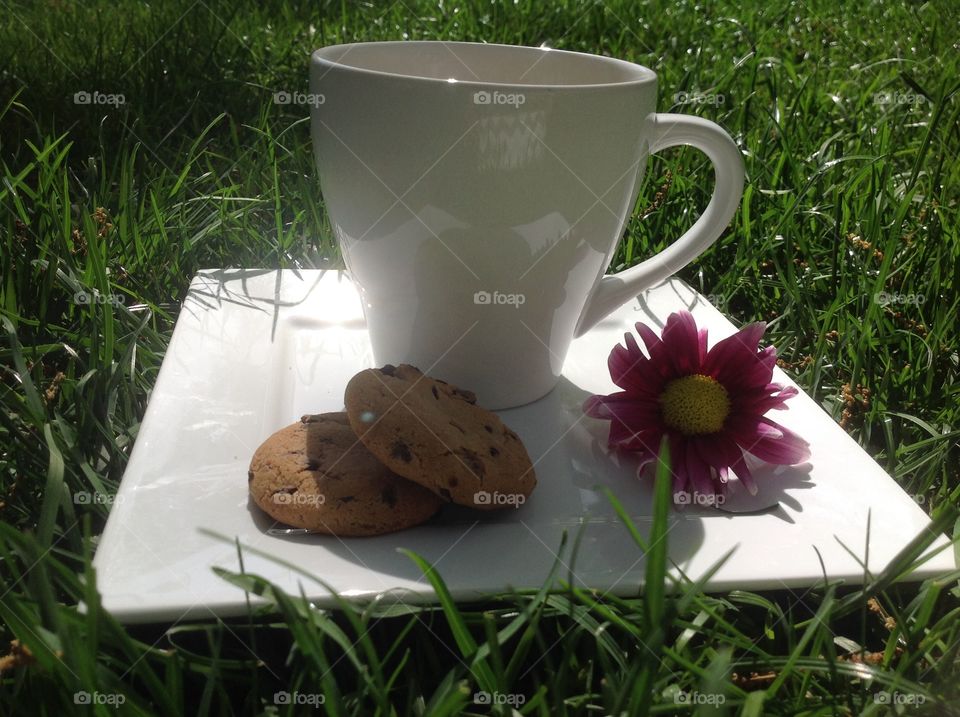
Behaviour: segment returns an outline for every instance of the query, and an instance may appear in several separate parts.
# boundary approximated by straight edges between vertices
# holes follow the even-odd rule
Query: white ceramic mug
[[[551,49],[453,42],[380,42],[330,46],[313,52],[311,67],[312,136],[324,200],[347,267],[360,290],[376,363],[411,363],[423,371],[476,392],[482,406],[502,409],[539,399],[557,383],[570,342],[646,288],[685,266],[720,236],[740,202],[744,176],[741,153],[727,133],[714,123],[689,115],[656,113],[657,77],[651,69],[616,59]],[[716,170],[712,200],[691,228],[664,251],[617,275],[604,276],[635,203],[649,154],[676,145],[691,145],[706,153]]]

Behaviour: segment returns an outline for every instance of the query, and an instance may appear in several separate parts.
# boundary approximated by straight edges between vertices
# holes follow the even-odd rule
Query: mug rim
[[[431,83],[461,85],[470,87],[511,88],[527,90],[549,89],[554,91],[633,87],[655,84],[657,79],[656,73],[648,67],[625,60],[589,53],[545,47],[476,42],[424,40],[393,40],[347,43],[325,46],[312,52],[311,62],[325,67],[329,70],[336,69],[364,75]],[[549,83],[493,82],[474,79],[453,80],[408,73],[358,67],[340,61],[354,48],[360,46],[412,46],[410,45],[455,47],[460,46],[495,48],[526,51],[558,53],[602,64],[612,65],[636,74],[636,77],[619,81],[571,84]],[[325,55],[342,52],[335,59]]]

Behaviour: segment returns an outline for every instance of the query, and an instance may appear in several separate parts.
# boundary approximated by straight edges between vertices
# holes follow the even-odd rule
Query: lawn
[[[660,110],[695,113],[723,124],[742,147],[748,180],[741,209],[725,235],[681,275],[739,324],[763,318],[783,368],[930,514],[938,531],[955,534],[960,496],[960,361],[958,357],[960,137],[960,7],[952,2],[577,2],[401,0],[394,2],[300,2],[0,0],[0,656],[0,714],[297,714],[311,711],[363,715],[529,714],[960,715],[960,573],[921,583],[897,583],[933,535],[917,542],[882,574],[866,576],[864,587],[823,583],[811,589],[707,594],[694,584],[664,595],[662,512],[650,535],[636,534],[638,554],[649,549],[647,593],[627,600],[580,589],[505,595],[488,603],[390,611],[376,604],[323,611],[248,574],[222,576],[273,601],[274,610],[231,619],[124,628],[99,608],[91,562],[111,501],[77,501],[78,494],[115,494],[190,279],[200,267],[305,268],[339,262],[313,164],[307,106],[274,102],[275,93],[307,92],[308,53],[326,44],[375,39],[449,39],[549,46],[614,56],[652,67],[660,76]],[[632,265],[678,236],[709,197],[706,160],[693,150],[668,150],[650,161],[645,184],[611,272]],[[443,574],[423,566],[441,596]]]

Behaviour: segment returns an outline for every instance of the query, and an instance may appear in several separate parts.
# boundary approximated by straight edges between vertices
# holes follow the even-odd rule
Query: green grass
[[[646,537],[633,530],[638,552],[650,552],[647,594],[624,600],[571,587],[558,593],[508,594],[486,604],[400,609],[379,604],[322,611],[250,574],[222,576],[271,600],[276,609],[235,620],[124,628],[99,609],[90,559],[109,506],[73,504],[75,491],[115,492],[189,280],[199,267],[310,267],[338,257],[319,193],[304,108],[272,104],[275,90],[306,90],[308,54],[318,46],[351,40],[444,38],[550,46],[606,54],[646,64],[659,72],[661,109],[697,113],[724,124],[744,148],[748,181],[742,208],[724,237],[682,275],[738,322],[762,318],[790,373],[934,518],[937,529],[953,534],[960,497],[960,362],[958,358],[960,135],[960,12],[954,3],[650,3],[350,2],[15,2],[0,0],[0,562],[0,647],[17,638],[34,660],[1,672],[0,714],[73,714],[75,691],[123,694],[126,714],[224,714],[296,713],[273,702],[278,689],[323,695],[330,715],[508,713],[473,703],[475,691],[523,696],[522,714],[888,714],[874,693],[922,696],[925,703],[907,714],[960,715],[960,629],[957,574],[920,584],[894,584],[916,558],[911,552],[861,589],[823,584],[809,591],[704,594],[697,584],[664,591],[662,522]],[[631,265],[677,236],[707,200],[706,161],[694,151],[671,150],[655,158],[613,270]],[[80,91],[124,95],[118,107],[73,104]],[[677,704],[676,691],[725,696],[722,706]],[[77,292],[122,295],[118,304],[76,304]],[[441,597],[443,575],[421,564]],[[878,294],[904,297],[904,303],[883,305]],[[708,101],[676,105],[681,92]],[[848,658],[870,652],[869,665]]]

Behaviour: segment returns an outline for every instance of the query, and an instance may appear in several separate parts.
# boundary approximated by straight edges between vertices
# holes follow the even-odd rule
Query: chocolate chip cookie
[[[350,423],[356,434],[373,455],[394,472],[429,489],[448,501],[485,510],[520,506],[535,488],[536,478],[531,461],[521,440],[497,415],[477,405],[475,394],[422,374],[416,367],[387,365],[379,369],[368,369],[357,374],[348,383],[344,398]]]
[[[357,438],[344,412],[303,416],[299,422],[286,427],[270,436],[254,453],[248,475],[249,491],[257,505],[273,518],[292,526],[340,536],[365,536],[382,534],[417,525],[428,520],[443,503],[434,493],[393,473],[373,456]]]

